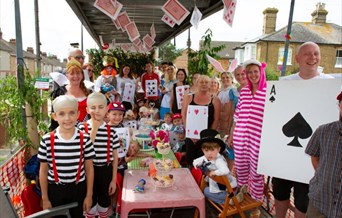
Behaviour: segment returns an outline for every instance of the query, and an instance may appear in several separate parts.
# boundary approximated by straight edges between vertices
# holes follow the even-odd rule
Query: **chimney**
[[[9,42],[14,45],[16,45],[16,39],[10,39],[10,41]]]
[[[264,16],[263,27],[263,34],[270,34],[275,32],[276,26],[276,21],[278,10],[277,8],[266,8],[263,12]]]
[[[45,52],[41,52],[41,54],[43,57],[47,57],[47,53]]]
[[[325,10],[325,3],[317,3],[315,11],[311,13],[312,19],[312,23],[315,24],[319,25],[327,23],[326,22],[326,17],[329,11]]]
[[[33,47],[27,47],[27,52],[34,54],[34,50]]]

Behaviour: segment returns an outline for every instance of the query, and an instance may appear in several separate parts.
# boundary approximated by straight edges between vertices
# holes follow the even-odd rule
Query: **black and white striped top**
[[[76,182],[76,178],[80,160],[80,131],[76,127],[75,132],[71,139],[67,140],[62,138],[59,132],[59,126],[55,131],[54,144],[54,150],[56,166],[59,182],[63,184],[72,183]],[[50,133],[43,136],[38,152],[38,157],[41,162],[47,162],[49,167],[48,174],[48,183],[55,183],[53,170],[51,148]],[[83,150],[82,165],[81,169],[79,182],[85,181],[85,173],[84,160],[93,159],[95,158],[95,154],[93,146],[89,135],[84,134],[83,145]]]
[[[96,156],[96,157],[93,161],[94,166],[102,166],[107,165],[107,142],[108,140],[107,125],[104,121],[103,123],[98,129],[95,139],[94,143],[93,143]],[[119,140],[114,127],[110,125],[110,162],[114,161],[113,160],[113,156],[112,154],[114,149],[116,149],[120,147]],[[90,133],[92,128],[91,121],[92,120],[88,120],[87,122],[89,135]],[[84,123],[80,123],[78,127],[80,130],[85,132]]]

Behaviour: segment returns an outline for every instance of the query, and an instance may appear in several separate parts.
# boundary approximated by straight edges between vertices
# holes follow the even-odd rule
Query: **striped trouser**
[[[259,152],[259,143],[254,143],[249,140],[244,140],[243,139],[244,143],[234,143],[235,167],[237,178],[239,188],[243,185],[248,185],[249,192],[253,199],[255,199],[259,201],[263,201],[264,179],[263,175],[257,174],[257,168]]]

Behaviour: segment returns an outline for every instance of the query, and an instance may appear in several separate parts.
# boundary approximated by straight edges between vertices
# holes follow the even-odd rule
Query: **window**
[[[284,47],[280,47],[278,53],[278,61],[277,65],[283,65],[284,53]],[[289,48],[288,52],[287,61],[287,65],[292,65],[292,48]]]
[[[335,68],[342,68],[342,50],[337,50],[336,53],[336,61]]]

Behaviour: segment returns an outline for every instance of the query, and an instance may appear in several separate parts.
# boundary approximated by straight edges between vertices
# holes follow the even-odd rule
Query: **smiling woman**
[[[78,100],[78,112],[79,110],[78,122],[81,122],[87,120],[88,118],[86,110],[87,105],[86,100],[87,102],[87,97],[89,94],[89,92],[84,83],[84,75],[80,63],[73,58],[71,58],[71,59],[68,63],[66,69],[66,77],[68,81],[68,84],[63,86],[57,86],[51,95],[52,99],[54,99],[59,96],[62,95],[70,95],[74,97]],[[56,121],[52,119],[51,121],[50,130],[54,130],[59,125]],[[52,107],[52,111],[54,111],[53,109]]]

